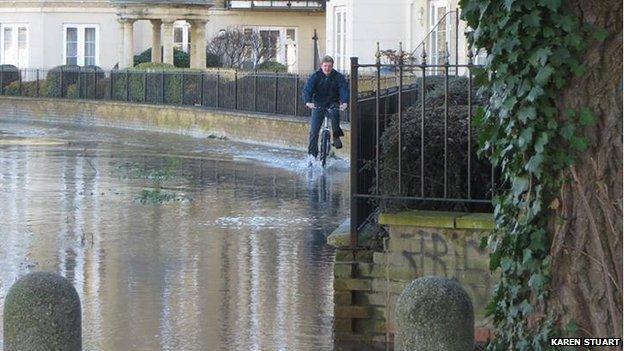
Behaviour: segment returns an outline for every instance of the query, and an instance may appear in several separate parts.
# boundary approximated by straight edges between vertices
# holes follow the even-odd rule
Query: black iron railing
[[[497,183],[494,169],[489,162],[476,156],[476,131],[472,119],[477,106],[484,103],[484,97],[478,97],[474,89],[472,53],[468,54],[468,64],[451,64],[447,53],[444,64],[427,64],[427,54],[423,51],[421,63],[408,65],[402,61],[392,65],[381,64],[378,56],[375,64],[360,64],[357,58],[351,58],[351,75],[350,86],[352,97],[358,91],[362,73],[374,76],[376,86],[371,94],[350,101],[351,146],[351,246],[357,246],[357,234],[379,209],[413,209],[482,212],[491,210],[491,198]],[[383,76],[381,72],[389,70],[397,73],[395,88],[382,89]]]
[[[56,68],[47,70],[39,69],[17,69],[12,66],[4,67],[0,65],[0,95],[8,96],[39,97],[118,101],[170,105],[179,105],[306,117],[310,117],[310,111],[301,100],[302,90],[307,80],[308,75],[253,71],[235,71],[231,70],[211,71],[177,70],[138,70],[134,69],[105,71],[98,68]],[[342,117],[345,121],[349,114],[344,113]]]

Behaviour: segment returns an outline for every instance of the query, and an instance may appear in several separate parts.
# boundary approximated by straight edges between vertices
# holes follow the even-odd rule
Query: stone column
[[[161,20],[150,20],[152,27],[152,41],[151,62],[158,63],[162,62],[161,41]]]
[[[133,28],[134,20],[128,19],[123,20],[123,57],[122,64],[119,68],[126,68],[133,67],[134,50],[133,41]]]
[[[162,60],[164,64],[165,63],[174,64],[173,55],[174,42],[173,41],[173,26],[174,20],[162,20],[162,36],[163,56]]]
[[[122,68],[124,61],[124,20],[123,20],[119,18],[118,20],[119,26],[118,31],[119,29],[119,41],[117,50],[117,54],[118,58],[117,65],[118,68]]]
[[[202,69],[202,70],[206,68],[206,20],[192,20],[191,23],[191,39],[190,62],[190,68]]]

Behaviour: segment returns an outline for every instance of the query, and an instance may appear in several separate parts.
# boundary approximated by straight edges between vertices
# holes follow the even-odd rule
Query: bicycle
[[[334,105],[329,106],[331,107],[325,109],[324,121],[323,126],[321,130],[320,142],[319,155],[319,159],[321,162],[323,168],[326,164],[327,155],[328,156],[331,150],[330,132],[329,125],[329,117],[332,112],[338,109],[338,107]],[[320,109],[320,107],[315,107],[315,109]]]

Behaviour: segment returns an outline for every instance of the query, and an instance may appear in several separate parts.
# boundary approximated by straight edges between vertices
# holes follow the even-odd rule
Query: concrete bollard
[[[62,276],[46,272],[36,272],[27,275],[19,279],[10,289],[6,297],[4,308],[3,326],[4,330],[4,351],[18,351],[27,350],[34,351],[65,350],[70,351],[81,350],[81,308],[79,296],[70,282]]]
[[[472,303],[468,295],[458,282],[447,278],[430,276],[419,278],[411,282],[403,291],[397,300],[395,314],[396,318],[395,351],[474,351],[474,315]]]

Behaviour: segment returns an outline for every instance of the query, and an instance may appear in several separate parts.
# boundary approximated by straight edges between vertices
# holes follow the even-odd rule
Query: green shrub
[[[206,67],[222,67],[222,60],[220,56],[213,53],[207,52],[206,57]]]
[[[14,82],[19,81],[20,77],[20,71],[16,66],[7,64],[2,64],[0,67],[0,77],[2,81],[2,89],[8,86]]]
[[[287,66],[275,61],[265,61],[256,66],[257,70],[261,71],[282,72],[287,72]]]
[[[100,67],[91,65],[82,67],[75,65],[63,65],[52,68],[46,76],[47,85],[45,90],[41,90],[42,94],[49,97],[63,97],[67,91],[68,87],[75,84],[76,93],[83,97],[88,97],[92,96],[95,89],[95,81],[105,77],[105,73]]]
[[[79,96],[77,84],[72,84],[67,87],[66,98],[73,99],[79,98]]]
[[[4,87],[4,95],[9,96],[21,96],[20,88],[20,84],[19,81],[12,81],[8,86]]]
[[[449,82],[448,95],[447,148],[447,198],[467,198],[468,126],[468,83],[466,77],[452,77]],[[424,196],[442,198],[444,194],[445,91],[443,79],[427,77],[425,104],[424,143]],[[421,134],[422,104],[418,101],[413,105],[404,110],[402,121],[402,193],[417,196],[421,195]],[[398,195],[398,116],[393,114],[380,139],[380,193],[388,195]],[[491,186],[491,168],[488,162],[479,159],[476,154],[478,130],[471,124],[471,196],[485,199]],[[376,204],[383,208],[400,209],[407,207],[418,208],[418,204],[387,201],[381,201]],[[466,210],[463,204],[451,209],[445,203],[427,204],[427,209]],[[473,98],[473,114],[476,109],[476,105],[483,104],[484,100]],[[373,170],[375,165],[373,160],[367,164],[368,169]]]
[[[176,68],[175,66],[167,63],[144,62],[143,62],[135,66],[134,69],[149,70],[149,69],[168,70],[172,70]]]
[[[174,48],[174,66],[180,68],[186,68],[190,67],[190,55],[184,51]],[[152,55],[151,54],[151,47],[139,54],[134,56],[133,64],[135,67],[140,64],[145,63],[150,63]]]
[[[4,95],[13,96],[38,97],[37,90],[37,81],[32,81],[22,82],[21,87],[21,93],[20,90],[20,85],[19,81],[15,81],[10,84],[4,89]],[[46,87],[46,80],[39,80],[39,91],[45,91]]]
[[[113,99],[125,101],[162,103],[177,104],[182,103],[182,93],[183,73],[184,77],[185,103],[194,103],[195,101],[191,98],[197,95],[200,70],[184,69],[172,68],[171,65],[159,63],[143,63],[134,68],[123,71],[115,71],[111,73],[113,81]]]

